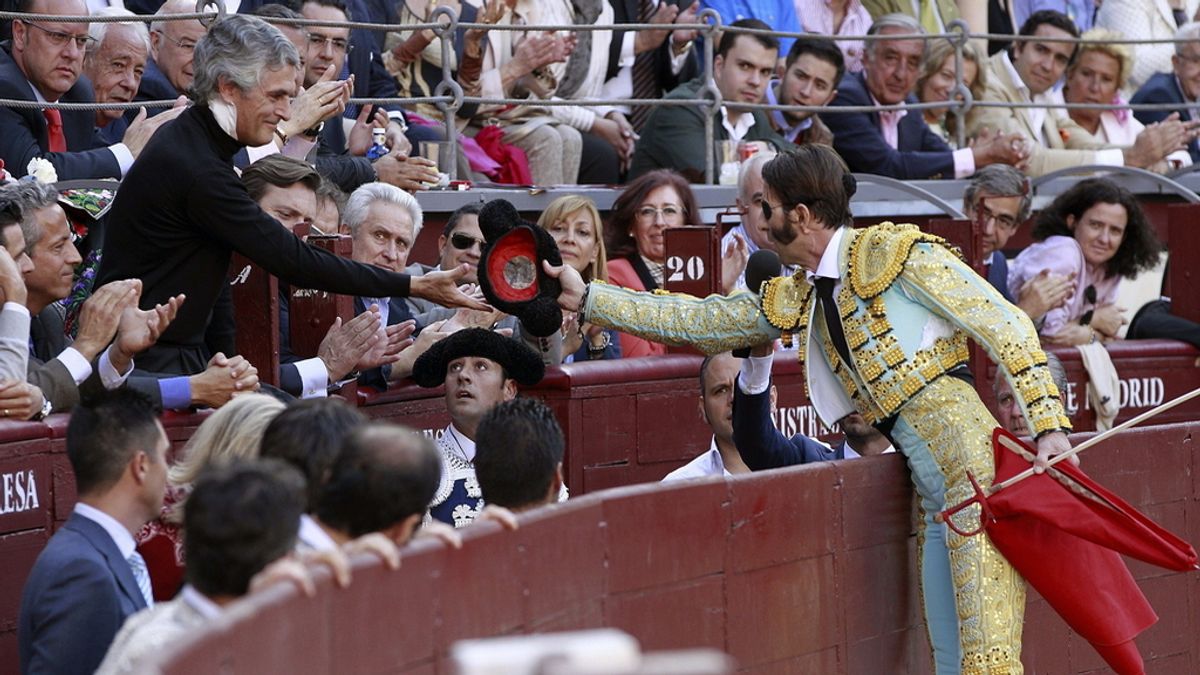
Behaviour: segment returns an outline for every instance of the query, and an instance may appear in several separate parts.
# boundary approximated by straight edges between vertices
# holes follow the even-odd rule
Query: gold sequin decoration
[[[985,536],[962,537],[947,528],[946,534],[959,623],[963,675],[1019,675],[1024,672],[1020,657],[1025,597],[1025,583]],[[908,403],[900,414],[924,441],[945,478],[945,505],[960,503],[974,494],[967,476],[968,470],[983,485],[990,485],[994,477],[990,431],[996,423],[968,384],[954,378],[941,378]],[[979,511],[976,505],[960,515],[964,523],[978,523]],[[922,519],[919,531],[926,526]]]
[[[910,224],[895,224],[889,222],[849,233],[856,235],[849,245],[850,280],[855,294],[864,299],[871,300],[884,292],[904,270],[905,263],[913,246],[921,241],[940,245],[946,243],[941,238],[921,232],[917,226]]]
[[[1024,313],[1003,299],[1001,295],[944,247],[916,242],[911,249],[902,279],[915,295],[926,295],[932,302],[923,304],[940,309],[944,316],[966,330],[1003,368],[1014,375],[1016,394],[1025,408],[1026,417],[1035,435],[1047,431],[1071,429],[1059,400],[1046,394],[1054,390],[1050,373],[1044,366],[1045,356],[1032,323]]]
[[[762,310],[770,324],[781,330],[790,330],[795,328],[800,320],[802,307],[806,304],[807,296],[812,294],[812,286],[794,277],[776,277],[765,283],[762,295]]]

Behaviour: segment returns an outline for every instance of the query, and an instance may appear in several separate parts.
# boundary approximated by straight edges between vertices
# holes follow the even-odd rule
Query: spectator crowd
[[[967,179],[962,211],[980,226],[987,281],[1028,316],[1049,344],[1079,346],[1100,369],[1105,341],[1172,337],[1200,347],[1200,326],[1174,316],[1164,298],[1121,295],[1121,281],[1162,273],[1166,255],[1134,196],[1108,177],[1082,180],[1034,217],[1031,245],[1010,260],[1005,244],[1032,217],[1031,177],[1078,165],[1125,166],[1166,173],[1200,160],[1200,31],[1195,0],[1172,3],[1170,16],[1139,0],[988,3],[987,33],[1014,34],[1010,45],[933,38],[961,15],[951,0],[700,0],[617,0],[388,3],[359,0],[240,1],[211,26],[193,18],[190,0],[4,0],[0,70],[0,98],[31,104],[0,108],[0,417],[24,421],[71,411],[66,444],[80,499],[26,581],[18,629],[22,672],[137,672],[163,645],[219,616],[225,604],[275,583],[292,583],[311,593],[311,567],[328,566],[340,584],[351,583],[346,555],[367,551],[396,568],[401,547],[421,536],[459,545],[455,530],[487,518],[515,528],[513,513],[566,500],[563,432],[545,403],[518,395],[556,364],[662,355],[667,346],[589,323],[566,311],[558,332],[542,337],[484,302],[479,277],[485,242],[478,203],[454,210],[437,234],[436,258],[411,259],[426,215],[414,194],[438,186],[451,171],[476,183],[621,186],[607,219],[587,196],[566,195],[549,204],[537,221],[582,278],[651,292],[665,286],[665,228],[705,224],[692,185],[713,176],[736,187],[737,222],[721,241],[721,292],[745,291],[749,255],[773,248],[772,211],[764,186],[763,167],[802,144],[831,145],[851,171],[903,179]],[[719,475],[894,452],[890,440],[854,412],[837,421],[838,445],[774,429],[773,344],[706,357],[699,373],[697,422],[712,428],[711,449],[664,479]],[[235,252],[278,279],[279,387],[260,384],[258,365],[237,354],[233,299],[226,273]],[[369,421],[334,395],[348,381],[380,391],[410,378],[422,387],[441,387],[450,424],[432,440],[405,427]],[[293,343],[297,301],[309,288],[353,297],[353,317],[334,320],[315,346]],[[216,408],[170,466],[158,410]],[[64,197],[51,184],[74,179],[119,179],[121,187],[95,204]],[[1016,434],[1029,432],[1007,382],[996,382],[999,419]],[[426,100],[458,87],[475,98],[520,100],[521,104],[469,103],[447,114]],[[423,28],[440,6],[476,27],[444,33]],[[319,236],[346,238],[351,253],[341,258],[305,240]],[[698,30],[703,9],[716,10],[728,31]],[[592,25],[600,30],[496,30],[523,25]],[[135,104],[117,109],[57,108],[46,104],[90,103]],[[1176,43],[1124,46],[1121,39],[1173,38]],[[96,22],[46,21],[46,15],[104,17]],[[344,22],[387,24],[391,30],[350,29]],[[721,103],[711,109],[687,101],[715,94]],[[1163,108],[1131,111],[1126,102]],[[460,142],[446,144],[449,123]]]

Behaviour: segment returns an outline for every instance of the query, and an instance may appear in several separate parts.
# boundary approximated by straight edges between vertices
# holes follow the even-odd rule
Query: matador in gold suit
[[[827,426],[854,409],[887,432],[907,459],[920,501],[919,551],[924,608],[937,674],[1021,673],[1020,648],[1025,596],[1023,580],[984,536],[962,537],[934,520],[935,514],[974,495],[966,472],[990,486],[994,473],[990,436],[997,424],[970,384],[960,377],[968,361],[968,337],[982,345],[1014,386],[1035,436],[1070,430],[1034,327],[1026,315],[1007,301],[942,242],[910,225],[885,224],[863,229],[827,228],[828,243],[819,263],[805,266],[810,272],[774,279],[763,286],[761,297],[749,292],[698,299],[680,295],[639,293],[598,283],[590,284],[582,302],[583,320],[669,344],[690,344],[709,354],[781,338],[798,340],[810,398]],[[832,340],[815,284],[823,275],[835,285],[836,311],[842,325],[849,364]],[[978,522],[978,506],[960,516],[967,522]]]

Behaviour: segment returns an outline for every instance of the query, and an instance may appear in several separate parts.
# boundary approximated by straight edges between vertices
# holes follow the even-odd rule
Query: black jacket
[[[197,373],[208,359],[204,343],[205,330],[219,294],[226,280],[233,251],[239,252],[271,274],[295,285],[343,294],[388,297],[408,296],[409,276],[350,261],[303,242],[261,210],[249,196],[232,167],[233,155],[244,146],[220,129],[207,105],[196,105],[160,129],[149,142],[118,191],[109,214],[104,252],[96,283],[135,277],[143,280],[142,308],[149,308],[183,292],[188,296],[171,326],[161,336],[158,344],[139,360],[156,372]],[[177,356],[182,350],[192,353],[186,358]]]

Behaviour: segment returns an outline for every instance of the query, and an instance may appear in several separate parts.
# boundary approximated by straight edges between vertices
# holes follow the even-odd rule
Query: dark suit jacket
[[[1179,86],[1174,72],[1156,73],[1140,88],[1130,100],[1131,104],[1149,104],[1178,103],[1180,119],[1185,121],[1194,119],[1185,102],[1185,97]],[[1170,115],[1172,111],[1135,111],[1133,116],[1145,125],[1161,121]],[[1194,140],[1189,144],[1188,149],[1194,163],[1200,163],[1200,141]]]
[[[54,412],[64,412],[78,404],[82,396],[91,396],[103,391],[103,384],[99,376],[98,359],[92,363],[93,373],[78,387],[68,369],[55,357],[73,343],[64,332],[65,310],[59,303],[53,303],[31,319],[30,338],[32,349],[29,360],[27,381],[41,389],[45,398],[51,402]],[[159,379],[166,376],[148,372],[140,372],[127,378],[126,385],[139,391],[148,397],[156,408],[162,408],[162,396]]]
[[[176,99],[180,94],[151,58],[147,61],[139,87],[134,99],[136,101],[151,101]],[[146,109],[147,116],[153,116],[167,109],[157,107]],[[126,113],[125,118],[127,122],[132,120],[136,115],[138,111],[134,109]]]
[[[839,458],[833,450],[806,436],[798,434],[789,439],[779,432],[772,423],[770,413],[770,399],[769,390],[753,395],[746,394],[735,384],[733,412],[733,435],[734,443],[747,466],[754,471],[835,459]]]
[[[53,163],[59,180],[102,178],[121,178],[121,172],[117,158],[96,131],[94,112],[61,110],[67,153],[54,153],[45,151],[49,144],[46,120],[41,109],[21,109],[0,107],[0,159],[4,160],[6,169],[16,177],[24,176],[29,162],[39,156]],[[5,43],[0,51],[0,98],[37,101],[33,88],[10,55]],[[75,85],[61,98],[61,102],[94,102],[91,82],[81,75]]]
[[[833,133],[835,150],[843,157],[851,171],[887,176],[899,179],[955,178],[952,151],[946,143],[929,129],[920,112],[915,110],[909,112],[900,120],[898,134],[898,149],[894,149],[884,140],[878,113],[822,113],[821,118]],[[848,106],[868,106],[872,104],[862,73],[846,75],[839,84],[837,95],[829,107]],[[915,97],[910,97],[909,102],[916,102]]]
[[[1016,300],[1011,295],[1008,289],[1007,284],[1008,269],[1006,259],[1004,255],[1001,251],[994,251],[988,269],[987,278],[988,282],[1002,294],[1006,300],[1015,304]]]
[[[290,342],[290,304],[289,295],[285,288],[281,288],[279,300],[280,318],[280,388],[295,396],[302,396],[303,383],[295,363],[316,355],[297,355],[292,350]],[[359,384],[382,391],[387,389],[388,379],[383,367],[380,367],[361,372],[358,379]],[[391,326],[412,318],[408,305],[403,298],[390,298],[387,325]],[[354,302],[355,317],[367,309],[362,297],[355,297]]]
[[[359,186],[376,179],[376,172],[367,158],[349,154],[346,137],[341,118],[326,120],[318,137],[318,145],[315,163],[318,172],[346,192],[350,193]]]
[[[107,532],[99,524],[73,513],[63,527],[55,533],[37,559],[23,588],[18,625],[19,652],[21,673],[91,673],[99,666],[111,642],[127,617],[146,606],[130,567]]]
[[[715,152],[720,141],[729,139],[729,135],[720,120],[720,111],[714,113],[714,146],[710,149],[704,148],[704,113],[698,105],[657,107],[648,117],[636,148],[629,174],[631,179],[655,169],[666,168],[676,170],[691,182],[703,182],[705,166],[705,152]],[[780,152],[795,147],[774,130],[765,112],[756,109],[752,114],[755,121],[744,137],[743,141],[764,141]],[[698,77],[678,87],[667,94],[666,99],[696,99],[702,83]],[[716,170],[720,169],[719,158],[714,157]]]
[[[97,131],[102,140],[106,143],[111,144],[122,143],[125,132],[128,128],[129,122],[123,117],[118,117],[102,127],[99,127]]]
[[[31,351],[28,363],[27,381],[41,389],[46,400],[50,401],[54,412],[64,412],[80,402],[81,389],[89,394],[98,393],[104,388],[94,363],[92,376],[77,386],[70,372],[62,362],[54,358],[72,344],[64,333],[64,309],[57,303],[53,303],[31,318],[30,333]]]

